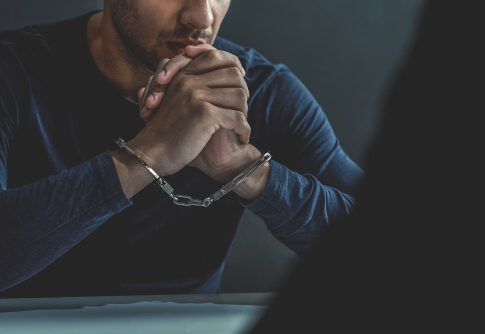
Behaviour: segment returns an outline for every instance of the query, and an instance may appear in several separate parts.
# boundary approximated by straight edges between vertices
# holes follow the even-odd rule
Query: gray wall
[[[378,122],[378,106],[396,66],[404,54],[423,0],[272,0],[234,0],[221,30],[221,35],[246,46],[254,47],[273,61],[287,64],[307,86],[323,107],[340,140],[343,147],[354,160],[363,165],[366,151]],[[246,212],[229,256],[223,284],[223,291],[266,291],[276,289],[281,278],[285,276],[297,259],[295,255],[272,237],[261,220],[250,212]],[[0,4],[0,29],[20,27],[26,24],[46,22],[74,16],[92,9],[102,7],[102,0],[67,1],[63,0],[2,0]]]
[[[72,17],[96,8],[102,8],[103,1],[99,0],[12,0],[0,0],[0,30],[15,28],[37,23],[45,23]]]

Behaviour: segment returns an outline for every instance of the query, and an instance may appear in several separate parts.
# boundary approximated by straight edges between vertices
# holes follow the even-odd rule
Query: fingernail
[[[155,100],[155,96],[152,94],[150,94],[148,98],[149,103],[150,102],[153,102]]]
[[[159,74],[159,78],[163,78],[166,74],[166,69],[162,69],[162,70]]]

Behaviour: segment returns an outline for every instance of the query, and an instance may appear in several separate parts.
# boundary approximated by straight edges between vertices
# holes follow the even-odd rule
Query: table
[[[234,294],[161,295],[133,296],[71,297],[11,299],[0,299],[0,334],[28,333],[30,334],[85,333],[95,334],[100,333],[203,333],[220,334],[247,333],[274,297],[275,293],[242,293]]]

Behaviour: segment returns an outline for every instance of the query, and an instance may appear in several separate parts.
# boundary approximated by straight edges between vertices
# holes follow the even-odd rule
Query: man
[[[342,150],[320,106],[297,78],[283,65],[274,65],[258,53],[216,36],[223,18],[229,7],[230,0],[158,0],[106,0],[104,10],[66,21],[0,33],[0,218],[0,290],[3,297],[202,292],[218,292],[226,255],[245,207],[261,216],[276,237],[300,254],[308,250],[324,227],[347,215],[353,206],[352,195],[363,173]],[[125,138],[129,146],[175,189],[175,193],[204,198],[215,191],[269,149],[274,158],[258,170],[235,190],[207,208],[177,206],[153,183],[153,177],[126,151],[108,148],[117,137]],[[146,109],[139,111],[137,96],[161,60],[167,65],[166,78],[157,78],[164,88],[148,100]]]

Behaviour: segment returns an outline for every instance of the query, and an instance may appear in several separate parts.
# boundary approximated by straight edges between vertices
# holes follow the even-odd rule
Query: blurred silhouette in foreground
[[[485,221],[480,200],[483,196],[482,168],[483,140],[478,138],[482,125],[478,120],[484,110],[484,80],[482,44],[483,38],[477,2],[430,1],[426,5],[411,51],[387,99],[382,129],[368,157],[367,178],[360,192],[358,204],[351,218],[324,231],[319,245],[313,254],[304,260],[251,333],[324,333],[354,329],[393,332],[404,329],[416,331],[450,329],[456,324],[462,329],[479,319],[479,279],[483,263],[479,227]]]

